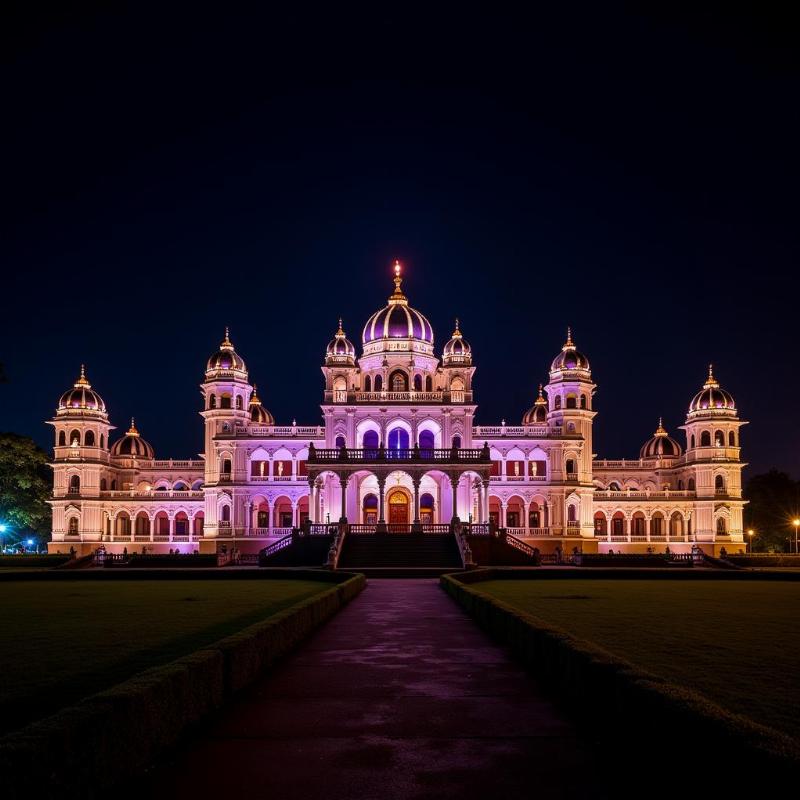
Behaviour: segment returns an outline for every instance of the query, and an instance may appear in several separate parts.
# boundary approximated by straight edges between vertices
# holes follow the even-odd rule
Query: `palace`
[[[516,547],[589,552],[688,552],[696,542],[708,553],[742,546],[740,419],[732,395],[721,387],[711,371],[687,408],[683,446],[660,424],[635,459],[599,460],[593,457],[594,382],[588,358],[576,348],[571,332],[550,365],[549,378],[518,425],[475,425],[474,356],[457,323],[451,336],[437,356],[431,322],[410,304],[401,287],[400,264],[395,265],[394,289],[385,306],[370,316],[363,328],[361,356],[340,325],[325,351],[322,425],[275,425],[228,334],[207,362],[203,383],[204,449],[200,460],[159,459],[134,424],[115,442],[106,405],[82,369],[76,383],[62,395],[50,424],[55,428],[52,550],[88,553],[103,545],[107,552],[213,552],[233,548],[251,554],[323,525],[357,533],[443,532],[449,531],[502,532]]]

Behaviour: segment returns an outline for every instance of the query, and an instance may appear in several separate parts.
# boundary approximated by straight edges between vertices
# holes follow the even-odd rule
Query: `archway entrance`
[[[402,490],[394,490],[388,497],[389,518],[388,521],[390,525],[409,525],[410,521],[408,496]]]

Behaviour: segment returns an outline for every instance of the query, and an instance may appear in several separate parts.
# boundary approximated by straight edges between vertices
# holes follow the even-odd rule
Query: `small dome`
[[[450,340],[446,343],[443,349],[443,359],[444,363],[460,363],[471,362],[472,355],[470,346],[463,337],[459,327],[459,320],[455,319],[455,328]]]
[[[720,410],[734,412],[735,414],[736,409],[734,399],[729,392],[721,388],[718,382],[713,375],[713,365],[709,365],[709,371],[707,379],[701,391],[696,394],[692,400],[689,407],[689,413],[702,413],[708,411]]]
[[[263,406],[261,401],[257,394],[257,388],[254,383],[253,392],[249,404],[249,408],[250,418],[253,423],[264,425],[275,425],[275,420],[271,413]]]
[[[215,371],[237,371],[242,373],[246,373],[245,361],[237,354],[229,337],[229,330],[226,326],[225,332],[225,336],[218,351],[211,356],[208,360],[206,370],[206,374]]]
[[[60,396],[58,407],[58,411],[73,411],[94,412],[105,415],[106,411],[105,403],[98,393],[92,389],[91,385],[85,375],[85,368],[82,364],[80,374],[73,387]]]
[[[334,337],[327,346],[326,351],[326,361],[330,363],[340,363],[345,362],[350,363],[354,363],[355,357],[355,348],[352,342],[346,336],[342,326],[342,320],[340,317],[338,329]]]
[[[560,353],[556,356],[552,362],[550,370],[551,372],[567,370],[579,370],[590,371],[590,365],[587,357],[576,349],[571,336],[571,328],[568,328],[567,335],[567,339]]]
[[[538,395],[533,406],[525,413],[522,419],[522,424],[527,425],[540,424],[546,422],[547,406],[547,401],[543,395],[543,386],[539,383]]]
[[[640,457],[644,459],[661,458],[676,458],[680,456],[682,452],[682,448],[676,440],[669,436],[662,423],[662,419],[660,417],[658,427],[651,438],[643,445],[640,451]]]
[[[366,323],[362,335],[362,341],[365,345],[373,341],[385,338],[414,338],[433,346],[434,338],[432,326],[425,316],[408,304],[408,300],[400,288],[402,281],[400,274],[401,267],[399,262],[395,262],[395,288],[394,292],[389,298],[386,306],[373,314]]]
[[[135,426],[134,420],[132,417],[130,428],[122,438],[117,440],[111,447],[111,457],[135,457],[147,459],[154,459],[154,449],[147,441],[142,438]]]

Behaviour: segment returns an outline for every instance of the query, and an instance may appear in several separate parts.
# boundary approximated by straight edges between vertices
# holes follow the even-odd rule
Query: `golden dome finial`
[[[455,318],[455,328],[452,335],[452,338],[458,338],[462,337],[460,329],[460,323],[459,318]]]
[[[395,260],[393,268],[394,272],[394,282],[395,288],[393,293],[388,300],[392,301],[406,301],[407,299],[401,289],[402,279],[401,275],[402,267],[399,260]]]
[[[538,387],[538,395],[535,402],[535,405],[542,405],[547,403],[547,402],[543,395],[543,385],[540,383]]]
[[[658,426],[653,436],[666,436],[668,435],[666,430],[663,426],[663,418],[659,416],[659,421]]]
[[[345,334],[344,330],[343,329],[343,321],[341,317],[339,317],[338,324],[338,329],[336,333],[337,336],[344,336]]]
[[[132,415],[130,427],[126,435],[135,436],[139,436],[139,433],[135,425],[135,420]]]
[[[80,374],[74,385],[76,388],[81,387],[89,387],[90,385],[88,380],[85,374],[85,365],[81,363]]]
[[[228,347],[232,348],[233,346],[229,334],[229,328],[227,325],[225,328],[225,335],[223,340],[220,347]]]
[[[253,384],[253,392],[250,399],[249,404],[252,405],[261,405],[261,401],[257,393],[257,388],[256,384]]]
[[[707,379],[705,385],[704,383],[704,388],[710,388],[717,387],[719,384],[715,378],[713,374],[713,364],[709,363],[709,369]]]
[[[566,341],[562,349],[566,350],[567,349],[574,348],[574,343],[572,337],[571,327],[567,327],[567,336]]]

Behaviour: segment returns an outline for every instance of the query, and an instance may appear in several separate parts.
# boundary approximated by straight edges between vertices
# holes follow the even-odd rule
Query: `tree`
[[[47,502],[51,494],[52,478],[47,455],[31,438],[12,433],[0,433],[0,520],[20,540],[30,533],[48,539],[51,531],[51,510]]]
[[[745,529],[752,528],[755,532],[753,545],[755,551],[775,551],[782,552],[789,549],[789,540],[793,542],[794,534],[793,519],[800,517],[800,482],[794,480],[786,473],[773,469],[768,472],[750,477],[744,488],[744,496],[749,502],[745,507]]]

